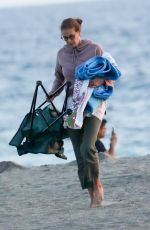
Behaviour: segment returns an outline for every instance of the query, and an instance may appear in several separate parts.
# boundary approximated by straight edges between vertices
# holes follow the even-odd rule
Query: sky
[[[67,2],[69,3],[78,2],[82,1],[80,2],[88,1],[86,0],[0,0],[0,8],[7,7],[25,6],[30,5],[48,4],[61,3]]]

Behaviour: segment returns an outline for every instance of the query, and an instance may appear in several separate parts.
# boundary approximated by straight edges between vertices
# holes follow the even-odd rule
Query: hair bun
[[[83,21],[82,19],[78,18],[76,18],[76,21],[81,25]]]
[[[76,32],[77,31],[81,31],[81,29],[82,19],[78,18],[67,18],[63,20],[60,27],[61,31],[65,29],[67,29],[74,28]]]

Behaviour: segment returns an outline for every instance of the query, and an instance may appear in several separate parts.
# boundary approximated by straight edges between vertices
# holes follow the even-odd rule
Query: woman
[[[78,168],[78,173],[81,184],[82,189],[88,189],[90,195],[91,201],[90,207],[100,206],[103,199],[103,190],[99,175],[99,160],[95,144],[101,121],[105,112],[106,108],[106,101],[101,101],[99,105],[94,114],[89,115],[84,117],[83,125],[81,129],[68,129],[68,133],[70,137],[74,150],[77,162]],[[71,98],[73,94],[73,87],[75,79],[75,68],[80,64],[92,57],[103,54],[103,48],[89,40],[81,40],[81,28],[82,20],[80,19],[68,18],[63,20],[60,27],[61,31],[61,37],[65,43],[64,47],[59,50],[57,56],[57,60],[55,72],[55,78],[50,94],[51,94],[65,82],[63,81],[71,81],[72,85],[69,92],[69,97]],[[104,79],[95,77],[94,80],[90,80],[89,87],[93,87],[101,85],[105,83]],[[106,82],[111,85],[113,83],[110,81]]]

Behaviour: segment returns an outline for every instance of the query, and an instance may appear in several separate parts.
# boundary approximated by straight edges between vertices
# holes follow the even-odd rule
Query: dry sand
[[[90,209],[89,206],[90,201],[86,190],[81,190],[77,175],[77,169],[75,163],[73,163],[62,165],[46,165],[38,167],[26,168],[22,167],[11,162],[0,162],[0,230],[76,230],[86,230],[113,229],[117,230],[124,229],[130,230],[137,229],[141,230],[142,229],[146,230],[150,229],[150,181],[149,177],[150,173],[150,155],[142,157],[130,158],[122,158],[114,160],[106,160],[101,163],[101,176],[105,192],[105,200],[101,208]]]

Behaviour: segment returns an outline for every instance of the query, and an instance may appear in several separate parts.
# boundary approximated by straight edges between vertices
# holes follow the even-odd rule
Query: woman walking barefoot
[[[73,129],[69,128],[67,129],[73,146],[77,162],[78,170],[78,174],[82,189],[87,189],[89,193],[91,200],[90,207],[94,207],[101,206],[102,201],[104,196],[101,182],[99,174],[99,159],[97,151],[95,147],[97,136],[102,119],[106,109],[106,103],[104,100],[100,100],[99,104],[96,110],[91,114],[84,114],[83,124],[80,129]],[[70,81],[72,84],[69,91],[68,103],[73,95],[73,88],[75,80],[75,69],[76,67],[90,58],[96,56],[100,56],[104,53],[102,47],[89,40],[83,39],[81,37],[81,30],[82,20],[77,18],[68,18],[63,20],[60,27],[61,37],[64,41],[65,45],[58,51],[55,72],[55,78],[50,93],[50,95],[59,87],[66,81]],[[113,85],[113,81],[107,81],[102,78],[95,77],[94,79],[89,81],[88,87],[94,87],[99,86],[105,83],[106,84]]]

